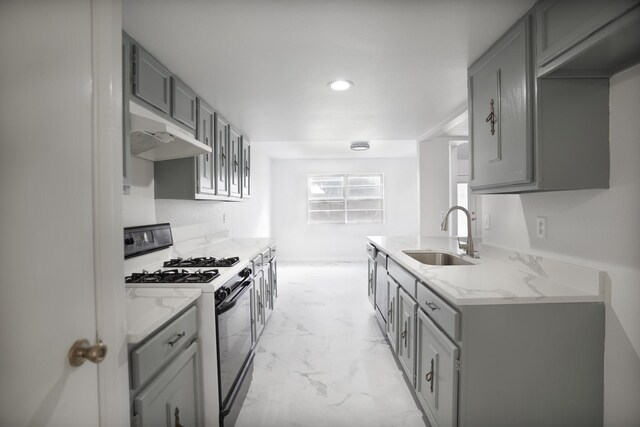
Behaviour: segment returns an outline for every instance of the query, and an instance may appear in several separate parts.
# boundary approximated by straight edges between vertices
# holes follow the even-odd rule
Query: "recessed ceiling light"
[[[348,80],[336,80],[328,83],[328,86],[332,89],[336,91],[343,91],[348,89],[353,86],[353,82],[352,82]]]
[[[369,142],[363,141],[360,142],[352,142],[350,145],[350,149],[356,151],[365,151],[371,148]]]

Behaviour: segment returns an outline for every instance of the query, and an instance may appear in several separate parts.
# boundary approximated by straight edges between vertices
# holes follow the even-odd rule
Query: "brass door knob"
[[[100,339],[95,345],[90,345],[89,341],[85,339],[80,339],[74,343],[69,351],[68,357],[71,365],[76,367],[83,365],[86,360],[90,361],[97,364],[102,362],[106,356],[107,352],[107,346]]]

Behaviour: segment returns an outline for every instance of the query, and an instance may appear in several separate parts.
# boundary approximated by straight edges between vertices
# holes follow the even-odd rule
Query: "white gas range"
[[[125,286],[132,291],[147,289],[184,290],[188,288],[201,290],[202,294],[196,301],[198,330],[197,341],[200,364],[202,397],[201,412],[205,426],[233,425],[250,384],[253,366],[253,345],[255,341],[253,329],[253,282],[252,277],[253,259],[276,248],[271,239],[222,239],[200,238],[174,244],[170,224],[165,224],[126,228],[124,235],[125,253]]]

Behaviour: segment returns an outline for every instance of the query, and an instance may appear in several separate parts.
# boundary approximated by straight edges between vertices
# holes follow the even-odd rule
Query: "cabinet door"
[[[166,114],[170,114],[170,80],[171,74],[169,70],[165,67],[145,50],[135,43],[133,46],[133,94],[138,98],[143,100]]]
[[[216,195],[229,195],[229,164],[228,160],[229,144],[229,123],[217,113],[215,115],[215,153],[214,158],[215,164],[216,186]]]
[[[196,129],[196,100],[197,96],[195,92],[189,88],[186,84],[173,75],[171,79],[172,85],[171,110],[171,114],[173,118],[191,129]]]
[[[251,194],[251,146],[249,141],[244,135],[242,138],[242,150],[241,161],[242,165],[241,169],[242,193],[242,198],[249,198]]]
[[[457,371],[458,348],[439,330],[431,319],[420,309],[417,315],[417,339],[416,393],[421,404],[427,415],[432,426],[455,426],[457,422],[458,370]]]
[[[388,305],[389,307],[387,315],[387,336],[393,350],[397,353],[398,351],[398,292],[399,286],[393,279],[391,276],[387,276],[388,298]]]
[[[530,59],[530,23],[528,17],[508,31],[487,53],[469,69],[470,131],[472,165],[470,186],[474,189],[529,183],[533,180],[532,164],[533,160],[531,105],[532,93],[532,65]]]
[[[264,300],[265,320],[265,324],[269,319],[273,310],[273,293],[271,283],[270,275],[270,271],[268,265],[263,271],[264,291]]]
[[[256,299],[255,315],[256,323],[255,322],[256,329],[256,336],[259,338],[263,330],[266,321],[265,317],[264,296],[264,282],[263,271],[261,270],[256,274],[254,287],[255,285]]]
[[[212,149],[212,154],[208,153],[201,155],[197,157],[197,170],[198,184],[197,193],[211,195],[215,193],[215,177],[213,153],[214,153],[214,118],[215,114],[212,108],[200,99],[198,99],[197,118],[198,116],[197,127],[197,139],[208,146]]]
[[[397,352],[401,364],[412,385],[416,383],[414,375],[415,369],[415,332],[416,312],[417,304],[402,288],[398,288],[398,340]]]
[[[376,262],[370,258],[368,258],[368,290],[367,288],[368,297],[373,307],[375,308],[375,290],[376,268]]]
[[[134,421],[132,425],[143,427],[173,427],[178,425],[189,426],[195,426],[200,425],[200,407],[199,403],[200,395],[199,371],[197,356],[197,345],[195,341],[161,372],[159,376],[134,399]]]
[[[131,127],[130,123],[129,102],[131,94],[132,64],[132,41],[124,31],[122,34],[122,47],[123,95],[122,104],[123,122],[122,128],[123,146],[123,194],[129,194],[131,183],[131,163],[130,140],[130,136],[129,132]]]
[[[277,261],[274,257],[270,263],[271,284],[273,293],[273,301],[275,307],[275,302],[278,296],[277,275]]]
[[[229,182],[230,190],[229,194],[233,197],[241,197],[241,172],[240,168],[241,164],[241,136],[239,132],[232,127],[230,127],[229,134],[229,145],[230,161]]]

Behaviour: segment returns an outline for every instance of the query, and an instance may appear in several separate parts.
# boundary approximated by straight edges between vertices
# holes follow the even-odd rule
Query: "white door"
[[[0,328],[1,332],[0,371],[0,426],[94,426],[107,419],[98,412],[116,404],[102,405],[104,399],[99,397],[99,366],[89,362],[78,368],[69,364],[67,354],[75,340],[86,337],[92,344],[99,338],[96,323],[113,316],[100,304],[96,305],[96,285],[104,281],[103,262],[115,259],[114,252],[96,256],[96,248],[101,248],[104,219],[98,215],[103,201],[100,180],[113,174],[99,171],[105,160],[97,158],[96,141],[109,132],[97,127],[101,109],[96,104],[96,38],[96,5],[87,0],[0,2],[0,175]],[[117,358],[119,343],[108,343],[112,352],[106,357]]]

